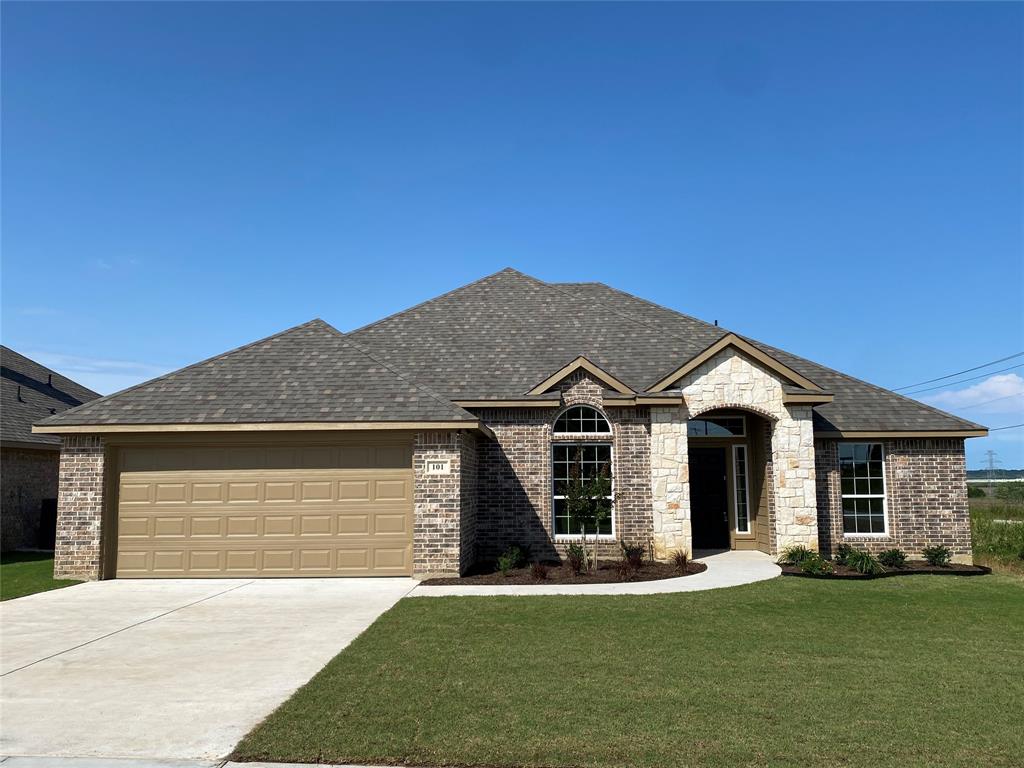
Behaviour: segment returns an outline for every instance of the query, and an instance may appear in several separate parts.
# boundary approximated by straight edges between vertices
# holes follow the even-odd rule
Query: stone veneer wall
[[[963,438],[882,440],[884,454],[888,535],[884,536],[843,536],[842,505],[837,440],[816,440],[819,539],[822,551],[831,555],[842,542],[876,553],[895,546],[918,558],[925,547],[939,545],[948,546],[958,562],[972,562],[971,536],[966,479],[965,448]]]
[[[32,449],[5,447],[0,450],[0,492],[2,496],[0,503],[0,547],[6,551],[38,546],[42,501],[57,498],[60,455],[59,451],[52,448]]]
[[[102,523],[104,492],[104,442],[100,436],[75,435],[64,437],[61,453],[58,492],[58,513],[54,565],[54,578],[71,578],[94,580],[100,578],[102,563]]]
[[[479,412],[481,419],[495,433],[495,440],[482,441],[480,445],[479,499],[477,517],[477,549],[479,557],[491,559],[510,544],[528,545],[535,557],[552,558],[564,555],[565,542],[553,542],[551,458],[552,426],[561,409],[547,408],[485,409]],[[605,414],[612,428],[614,504],[613,511],[615,538],[650,546],[653,526],[650,477],[650,417],[647,407],[602,407],[603,386],[585,372],[577,371],[559,385],[563,406],[582,404],[591,405]],[[620,552],[617,540],[602,542],[599,548],[601,556],[617,556]],[[589,442],[599,442],[600,438],[585,438]]]
[[[651,480],[655,513],[655,553],[667,553],[676,548],[692,549],[688,486],[688,441],[685,433],[687,421],[709,411],[730,408],[751,411],[764,417],[771,423],[770,482],[774,497],[768,507],[773,528],[772,552],[796,542],[814,548],[818,547],[817,500],[812,415],[811,406],[788,406],[784,404],[782,383],[772,374],[733,350],[723,350],[682,378],[678,384],[683,393],[684,407],[652,409]]]
[[[459,575],[462,569],[461,546],[464,534],[461,521],[463,445],[467,435],[457,430],[416,432],[413,451],[414,491],[413,571],[415,576],[444,575]],[[450,472],[446,474],[427,474],[425,469],[427,460],[447,460],[450,464]]]

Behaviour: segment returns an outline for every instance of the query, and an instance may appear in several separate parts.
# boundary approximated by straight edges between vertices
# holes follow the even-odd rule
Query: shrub
[[[968,498],[986,498],[987,494],[983,487],[976,485],[968,485]]]
[[[897,548],[891,548],[880,553],[878,557],[879,562],[884,566],[890,568],[902,568],[905,564],[908,556],[901,550]]]
[[[687,551],[682,549],[678,550],[675,550],[672,554],[671,560],[674,567],[677,572],[684,574],[687,572],[689,557]]]
[[[1024,482],[997,483],[995,490],[995,494],[996,498],[1006,501],[1024,502]]]
[[[846,566],[860,573],[874,575],[884,573],[884,569],[878,558],[866,551],[858,550],[854,549],[851,553],[847,555]]]
[[[497,558],[497,569],[507,576],[513,570],[524,566],[527,561],[527,555],[528,549],[515,545],[511,545]]]
[[[848,559],[856,550],[850,545],[842,542],[837,549],[833,560],[838,564],[843,565],[848,565]]]
[[[508,577],[517,566],[517,562],[515,556],[506,551],[497,558],[497,569],[504,575]]]
[[[638,569],[637,565],[627,557],[623,556],[616,565],[617,574],[622,581],[629,581],[634,578]]]
[[[817,556],[817,553],[802,545],[791,545],[784,548],[778,560],[779,563],[797,566],[801,565],[803,561],[809,558]]]
[[[580,542],[572,542],[567,546],[566,553],[567,564],[573,574],[578,576],[586,569],[587,561],[587,553],[585,548]]]
[[[638,544],[628,544],[620,540],[620,546],[622,550],[623,558],[629,562],[634,569],[639,569],[643,563],[645,552],[645,546]]]
[[[548,567],[545,563],[535,562],[531,564],[530,570],[530,574],[533,579],[537,581],[546,580],[548,575]]]
[[[833,564],[821,557],[818,553],[810,552],[809,556],[805,556],[800,560],[799,567],[803,573],[811,575],[828,575],[834,573]]]
[[[948,547],[942,546],[933,546],[922,549],[922,553],[929,565],[936,566],[946,566],[950,563],[952,554]]]

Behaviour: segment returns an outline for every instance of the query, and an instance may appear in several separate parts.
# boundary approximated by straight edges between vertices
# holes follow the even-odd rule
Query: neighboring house
[[[949,546],[959,561],[971,558],[963,439],[986,434],[985,428],[790,354],[598,283],[549,284],[512,270],[505,270],[345,335],[319,319],[39,422],[36,432],[64,437],[56,565],[57,576],[115,577],[380,575],[458,573],[512,543],[528,544],[536,556],[553,556],[577,535],[560,496],[576,462],[588,473],[610,470],[614,511],[600,533],[607,550],[621,540],[644,543],[660,559],[677,549],[737,548],[775,553],[790,543],[830,552],[844,540],[872,550],[897,546],[915,554],[934,543]]]
[[[31,548],[52,548],[54,544],[58,489],[58,475],[61,441],[57,436],[32,432],[32,424],[47,416],[58,413],[101,396],[4,346],[0,346],[0,545],[4,551]]]

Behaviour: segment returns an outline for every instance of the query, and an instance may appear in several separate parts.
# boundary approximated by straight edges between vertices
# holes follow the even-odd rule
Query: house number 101
[[[426,474],[434,475],[449,474],[451,470],[450,467],[450,460],[446,459],[441,460],[427,460],[426,465]]]

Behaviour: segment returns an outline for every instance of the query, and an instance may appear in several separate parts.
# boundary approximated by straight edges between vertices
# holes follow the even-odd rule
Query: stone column
[[[416,577],[459,575],[461,570],[461,467],[463,434],[454,431],[420,432],[416,434],[413,457],[414,479],[414,535],[413,570]],[[433,472],[430,466],[431,462],[436,464]],[[437,464],[443,467],[438,472]]]
[[[653,517],[653,543],[655,560],[666,561],[674,550],[692,551],[688,491],[688,466],[686,423],[681,407],[651,407],[651,450],[650,454],[651,470]]]
[[[96,581],[101,576],[102,543],[102,521],[104,494],[104,444],[101,436],[73,435],[64,438],[61,451],[58,490],[58,514],[56,532],[54,567],[54,578],[71,578]]]
[[[776,421],[772,437],[773,466],[775,474],[775,543],[777,552],[790,545],[800,544],[816,551],[818,547],[817,494],[815,475],[815,456],[812,418],[813,412],[811,406],[786,406],[787,416]]]

